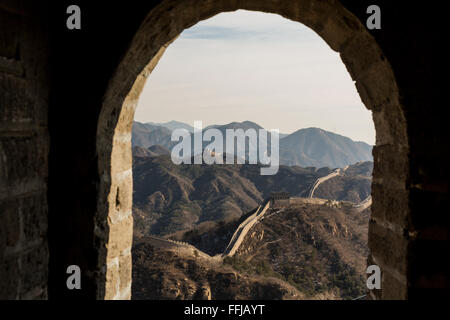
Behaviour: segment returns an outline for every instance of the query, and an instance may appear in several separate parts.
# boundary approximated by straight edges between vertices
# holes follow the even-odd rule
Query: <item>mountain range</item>
[[[196,226],[210,225],[222,221],[229,221],[240,218],[243,214],[256,207],[273,192],[285,191],[294,196],[306,197],[313,183],[319,178],[330,174],[333,170],[327,167],[317,169],[313,167],[305,168],[297,166],[280,166],[278,173],[272,176],[260,176],[260,165],[237,164],[227,165],[177,165],[172,162],[167,149],[159,146],[153,146],[148,149],[133,147],[133,213],[135,220],[135,234],[146,234],[167,235],[184,230],[189,230]],[[372,162],[355,164],[349,168],[355,174],[339,176],[327,181],[315,191],[315,196],[330,199],[351,201],[356,203],[365,199],[370,193]]]
[[[248,216],[250,212],[237,221],[219,224],[208,230],[195,229],[180,235],[182,242],[172,242],[153,236],[144,236],[134,240],[133,247],[133,271],[132,294],[133,299],[178,299],[211,300],[268,299],[272,300],[339,299],[354,299],[366,293],[366,258],[368,253],[367,242],[369,210],[361,212],[343,203],[337,206],[330,205],[324,204],[303,204],[291,205],[281,209],[270,209],[266,216],[247,233],[235,255],[220,259],[216,254],[222,253],[226,245],[230,240],[238,224]]]
[[[317,128],[308,128],[304,129],[300,129],[290,134],[280,134],[279,148],[280,164],[289,166],[342,168],[349,165],[362,161],[372,161],[372,146],[366,143],[351,140],[350,138]],[[174,121],[163,123],[146,123],[134,122],[132,134],[132,145],[147,148],[154,145],[159,145],[165,147],[170,151],[179,141],[171,141],[171,134],[174,129],[179,128],[185,129],[192,134],[193,127],[185,123]],[[234,122],[224,125],[212,125],[202,129],[216,128],[225,136],[226,129],[253,129],[258,130],[263,128],[254,122],[248,121],[242,122]],[[238,146],[235,152],[243,151],[246,156],[249,149],[248,141],[245,146]],[[203,142],[203,150],[210,142]],[[268,139],[267,147],[270,151],[270,139]],[[226,144],[224,140],[224,151]]]
[[[198,165],[174,164],[171,159],[171,150],[176,143],[171,141],[171,131],[181,127],[192,133],[193,128],[185,124],[173,121],[164,124],[146,123],[133,123],[133,214],[134,222],[132,299],[352,299],[365,293],[365,258],[367,254],[367,229],[370,210],[358,211],[351,202],[358,203],[370,196],[373,161],[359,161],[369,157],[372,146],[317,128],[301,129],[280,139],[281,164],[276,175],[260,176],[261,164]],[[273,192],[286,191],[292,196],[307,197],[318,179],[327,176],[331,177],[314,188],[314,197],[340,201],[321,204],[290,205],[282,210],[274,209],[248,233],[234,256],[218,260],[216,255],[222,253],[240,224]],[[247,121],[206,127],[217,129],[224,134],[227,129],[264,129],[255,123]],[[158,237],[190,243],[191,247],[175,243]]]

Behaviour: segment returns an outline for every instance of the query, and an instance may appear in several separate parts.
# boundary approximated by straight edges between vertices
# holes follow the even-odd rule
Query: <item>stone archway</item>
[[[341,57],[349,72],[366,107],[372,111],[376,132],[376,146],[374,150],[374,166],[372,190],[372,216],[369,228],[369,246],[371,250],[368,262],[378,264],[383,271],[382,290],[371,294],[371,298],[407,298],[406,262],[407,242],[404,237],[404,227],[409,211],[409,194],[406,187],[408,178],[408,144],[405,118],[393,72],[377,43],[360,21],[337,1],[293,0],[289,1],[265,0],[164,0],[148,13],[110,81],[104,97],[97,130],[98,167],[100,179],[94,235],[99,257],[98,262],[98,299],[128,299],[131,295],[132,199],[132,180],[131,129],[138,98],[146,80],[169,44],[185,29],[218,13],[242,9],[274,13],[308,26],[322,37],[332,49],[340,53]]]

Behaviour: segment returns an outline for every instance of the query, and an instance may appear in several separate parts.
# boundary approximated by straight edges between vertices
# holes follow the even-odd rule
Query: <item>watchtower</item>
[[[288,206],[290,203],[290,194],[287,192],[274,192],[270,194],[271,203],[272,207],[279,207]]]

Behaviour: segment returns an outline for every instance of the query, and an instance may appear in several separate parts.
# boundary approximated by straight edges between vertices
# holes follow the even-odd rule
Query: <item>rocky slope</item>
[[[132,293],[133,299],[314,299],[353,299],[365,293],[365,262],[368,251],[367,246],[367,234],[369,211],[359,213],[350,206],[310,205],[298,204],[282,209],[271,209],[263,220],[251,229],[234,256],[226,258],[222,261],[216,257],[212,258],[200,251],[202,249],[213,255],[222,251],[237,226],[236,222],[221,225],[195,237],[187,232],[184,239],[194,244],[197,248],[174,245],[158,245],[148,237],[136,238],[133,247],[133,284]],[[221,244],[210,240],[215,238],[224,238]]]
[[[201,256],[197,253],[175,247],[165,247],[157,246],[147,239],[143,238],[133,246],[133,266],[132,299],[139,300],[189,300],[193,299],[206,300],[236,300],[249,299],[284,300],[301,299],[306,297],[291,285],[279,279],[240,273],[230,266]]]
[[[368,223],[370,211],[358,212],[349,206],[344,204],[340,206],[302,204],[289,207],[281,210],[271,210],[263,220],[252,228],[246,236],[235,256],[225,259],[225,263],[230,265],[237,271],[245,274],[276,277],[294,286],[308,299],[322,295],[332,299],[344,299],[355,298],[365,293],[365,263],[368,252],[367,245]],[[204,232],[200,230],[185,233],[180,238],[194,245],[198,248],[212,255],[223,252],[238,223],[227,223]]]
[[[221,262],[216,259],[205,258],[204,252],[212,256],[223,252],[237,227],[271,192],[284,190],[298,196],[305,196],[316,179],[332,172],[330,168],[306,168],[281,166],[277,176],[261,176],[257,165],[173,165],[165,147],[153,146],[148,148],[133,147],[134,199],[133,203],[134,227],[133,262],[133,299],[343,299],[354,298],[364,293],[364,269],[367,252],[367,230],[369,210],[358,212],[344,202],[340,206],[320,205],[297,205],[269,215],[253,227],[234,256]],[[372,162],[364,162],[348,167],[341,175],[326,181],[316,189],[315,196],[325,198],[358,202],[370,194]],[[149,234],[157,234],[191,243],[198,249],[198,253],[169,247],[155,246],[149,239]]]
[[[354,165],[350,166],[344,171],[342,175],[337,176],[323,182],[314,192],[314,197],[326,199],[330,199],[342,201],[349,201],[355,203],[359,203],[366,199],[371,193],[372,172],[373,168],[373,162],[367,162],[361,162]]]
[[[148,149],[134,147],[133,180],[134,193],[133,198],[133,213],[135,221],[135,235],[151,234],[162,235],[169,235],[180,231],[191,230],[195,227],[209,228],[214,227],[216,223],[233,221],[239,218],[245,213],[253,209],[274,191],[286,191],[295,196],[306,196],[310,187],[317,178],[329,174],[332,170],[326,167],[322,169],[280,166],[279,172],[273,176],[261,176],[259,165],[174,165],[169,156],[164,154],[165,148],[153,146]],[[340,188],[331,188],[323,187],[317,194],[329,199],[357,200],[370,193],[370,178],[362,179],[359,175],[346,177]],[[353,194],[356,196],[346,197],[345,194]]]
[[[245,269],[254,270],[260,266],[266,275],[275,274],[294,286],[307,296],[313,296],[319,294],[332,294],[337,298],[348,299],[355,298],[365,293],[365,274],[366,258],[368,253],[367,242],[369,212],[360,213],[349,207],[329,207],[325,205],[309,205],[292,206],[269,216],[253,227],[230,263]]]
[[[236,166],[174,165],[168,156],[164,156],[158,157],[145,157],[141,158],[135,157],[133,170],[134,180],[134,188],[133,211],[136,228],[139,233],[146,234],[150,233],[162,235],[185,229],[190,229],[195,225],[212,221],[227,220],[238,218],[246,211],[250,210],[263,200],[262,194],[251,181],[239,173],[240,169]]]

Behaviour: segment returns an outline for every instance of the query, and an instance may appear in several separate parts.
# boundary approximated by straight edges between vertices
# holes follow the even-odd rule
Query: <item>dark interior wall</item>
[[[96,150],[96,140],[97,124],[103,95],[114,70],[145,15],[152,6],[152,1],[133,1],[125,3],[104,1],[53,1],[51,8],[51,60],[52,92],[49,116],[51,143],[49,164],[51,169],[49,180],[49,215],[50,261],[49,298],[96,298],[97,254],[93,236],[94,223],[93,218],[97,207],[98,169]],[[65,282],[67,277],[65,272],[68,265],[77,264],[82,270],[84,290],[67,290]],[[66,25],[66,8],[72,4],[78,4],[82,11],[82,30],[67,30]]]
[[[444,138],[447,125],[444,85],[448,76],[441,76],[445,63],[442,38],[445,20],[442,16],[443,10],[434,3],[404,6],[401,17],[397,17],[397,21],[403,28],[393,32],[390,38],[381,41],[392,62],[401,91],[408,125],[410,174],[408,187],[410,191],[409,202],[410,209],[405,236],[409,241],[408,248],[408,279],[410,288],[408,294],[408,298],[429,298],[437,294],[444,294],[443,290],[431,291],[426,288],[450,288],[449,272],[450,265],[443,252],[450,252],[449,238],[450,232],[450,221],[446,202],[448,198],[448,174],[449,152],[448,144]]]
[[[48,68],[48,31],[46,27],[46,8],[27,1],[0,1],[0,299],[41,299],[47,297],[48,251],[47,240],[47,196],[48,154],[49,144],[47,122],[49,91]]]
[[[51,260],[51,293],[73,295],[63,288],[64,266],[70,263],[77,263],[90,270],[94,269],[96,255],[92,251],[92,219],[95,209],[97,177],[97,168],[94,136],[102,97],[109,80],[143,18],[157,1],[128,1],[125,5],[121,3],[77,1],[82,8],[83,20],[82,31],[69,31],[64,28],[65,17],[63,13],[69,1],[59,1],[52,9],[52,80],[54,84],[50,113],[50,132],[52,139],[52,148],[50,154],[50,239],[69,239],[64,242],[54,241],[50,248],[57,258]],[[432,79],[434,54],[432,48],[434,44],[438,7],[412,4],[408,1],[344,1],[343,5],[365,24],[367,6],[378,3],[382,10],[382,29],[371,31],[392,66],[397,79],[407,120],[410,148],[410,184],[405,188],[410,189],[410,214],[399,223],[394,211],[388,212],[384,219],[389,223],[397,223],[404,231],[408,249],[408,280],[412,296],[421,293],[420,287],[448,284],[447,265],[441,252],[448,252],[448,223],[443,200],[447,194],[448,172],[446,168],[448,161],[448,149],[441,144],[445,118]],[[390,245],[386,243],[375,248],[382,255],[389,255]],[[58,192],[59,186],[64,186],[64,194]],[[445,280],[438,283],[434,279]]]
[[[94,244],[93,220],[97,203],[98,174],[95,137],[102,99],[110,78],[144,17],[158,1],[144,1],[130,0],[126,2],[96,1],[51,1],[48,9],[45,1],[32,5],[32,1],[11,1],[1,0],[0,5],[0,110],[0,189],[1,227],[0,249],[3,253],[0,278],[9,278],[1,297],[46,297],[47,261],[49,257],[49,269],[48,297],[53,298],[95,298],[97,294],[96,281],[97,254]],[[440,40],[436,34],[441,20],[437,16],[442,9],[429,2],[425,5],[412,4],[408,1],[360,1],[342,0],[341,2],[365,24],[367,5],[378,4],[382,10],[382,29],[371,31],[392,66],[397,79],[407,120],[410,149],[409,169],[410,214],[400,222],[395,220],[395,211],[383,218],[389,223],[398,224],[404,231],[404,239],[407,243],[408,297],[417,297],[427,291],[420,288],[442,286],[449,287],[448,272],[449,268],[445,252],[449,252],[449,224],[445,203],[448,193],[448,148],[443,139],[446,131],[445,107],[439,104],[441,91],[437,90],[434,75],[440,67],[434,47]],[[78,264],[83,272],[83,290],[66,290],[66,267],[72,264]],[[82,30],[68,30],[66,26],[66,7],[76,3],[82,8]],[[15,38],[20,42],[20,59],[25,70],[39,70],[34,73],[26,72],[25,80],[18,69],[14,49]],[[7,248],[23,248],[22,243],[33,242],[34,237],[38,239],[36,246],[39,250],[19,249],[14,252]],[[24,233],[24,221],[28,218],[40,227]],[[29,262],[30,270],[23,265],[19,276],[17,266],[19,259]],[[390,255],[386,245],[373,248],[382,254]],[[47,203],[48,200],[48,224],[49,256],[46,247]],[[26,185],[32,179],[36,184],[14,193],[18,186]],[[47,166],[47,122],[50,139],[50,146]],[[34,281],[26,277],[33,272],[38,275]],[[25,288],[24,283],[43,289]],[[8,59],[8,68],[4,69],[4,58]],[[51,46],[46,49],[47,37]],[[46,184],[48,167],[48,192]]]
[[[450,286],[448,271],[450,267],[448,260],[443,252],[450,252],[449,237],[449,217],[446,213],[446,199],[448,199],[448,174],[449,152],[448,144],[443,140],[447,124],[443,84],[447,76],[441,74],[445,65],[444,60],[442,42],[444,23],[443,11],[438,2],[434,1],[425,4],[409,1],[382,2],[376,1],[382,9],[382,30],[372,32],[391,65],[395,74],[407,123],[409,150],[409,175],[406,188],[409,193],[409,214],[400,223],[396,210],[389,210],[398,204],[393,203],[383,203],[386,214],[382,219],[392,226],[402,227],[406,244],[406,274],[408,285],[407,298],[427,298],[443,294]],[[392,250],[398,250],[398,246],[390,244],[389,237],[380,234],[373,228],[369,234],[385,242],[370,246],[372,251],[381,250],[380,255],[392,255]],[[366,1],[360,1],[359,12],[351,9],[360,18]],[[344,1],[345,6],[353,8],[352,1]],[[429,288],[440,289],[430,291]]]

